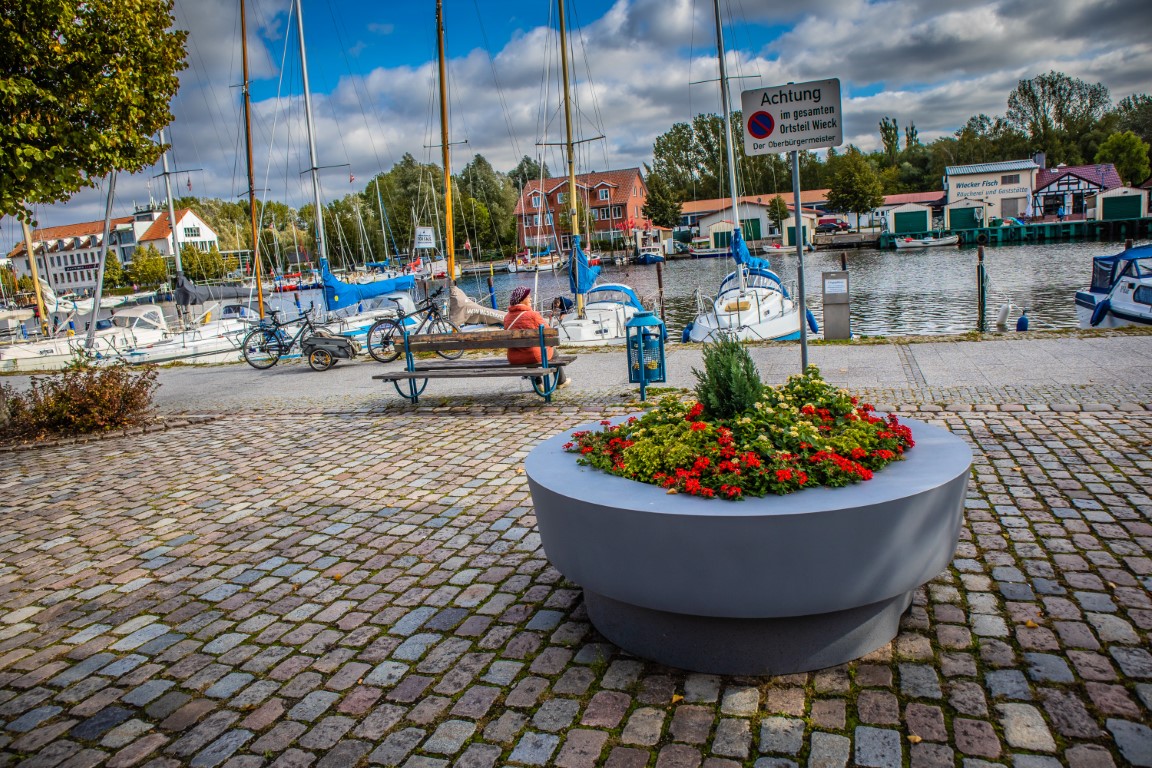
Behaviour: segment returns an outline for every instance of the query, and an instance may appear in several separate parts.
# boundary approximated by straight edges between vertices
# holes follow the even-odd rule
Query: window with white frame
[[[610,199],[610,190],[606,188],[598,190],[599,200],[606,201]]]
[[[611,211],[612,215],[612,218],[617,219],[622,218],[622,206],[613,206]]]
[[[563,192],[558,193],[556,198],[557,204],[562,204],[566,203],[567,199],[567,194]]]
[[[189,226],[183,228],[183,237],[189,239],[195,239],[201,237],[201,229],[197,226]]]
[[[530,206],[533,208],[540,208],[540,195],[532,195],[530,199]]]
[[[550,227],[553,223],[553,214],[550,212],[545,214],[545,225]]]

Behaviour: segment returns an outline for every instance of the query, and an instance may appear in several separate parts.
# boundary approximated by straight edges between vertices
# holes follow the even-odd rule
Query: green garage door
[[[732,237],[731,231],[717,231],[712,233],[713,247],[718,248],[726,248],[730,245]]]
[[[894,213],[894,234],[918,233],[927,232],[930,228],[927,211],[908,211]]]
[[[741,221],[741,227],[744,239],[747,241],[752,241],[761,239],[761,221],[758,219],[747,219]]]
[[[1103,198],[1102,203],[1103,208],[1101,218],[1103,220],[1137,219],[1141,217],[1142,195],[1124,195],[1126,196],[1109,197]]]
[[[973,229],[983,227],[982,221],[977,221],[975,213],[981,209],[975,208],[955,208],[950,210],[949,218],[950,220],[950,229],[954,231],[961,229]]]
[[[787,227],[787,232],[788,242],[794,245],[796,244],[795,231],[795,225]],[[808,240],[807,229],[805,225],[801,230],[806,244]]]

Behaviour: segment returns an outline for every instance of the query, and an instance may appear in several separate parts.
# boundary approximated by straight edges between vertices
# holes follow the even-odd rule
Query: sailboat
[[[714,6],[724,131],[734,226],[727,254],[736,262],[736,269],[724,278],[714,296],[707,296],[698,291],[696,295],[698,314],[684,329],[684,340],[698,342],[714,340],[721,336],[733,337],[739,340],[786,340],[800,338],[801,319],[799,307],[789,294],[778,275],[772,271],[767,260],[752,257],[743,238],[739,224],[738,203],[729,92],[719,0],[714,0]],[[809,314],[809,322],[815,333],[814,318]]]
[[[567,43],[565,5],[563,0],[558,0],[559,31],[565,125],[565,144],[568,172],[568,199],[570,207],[569,221],[572,229],[572,241],[568,264],[570,288],[576,299],[574,316],[561,317],[556,324],[561,345],[585,345],[623,343],[626,338],[626,322],[644,307],[630,286],[619,284],[595,284],[601,268],[586,254],[581,245],[579,217],[577,213],[577,195]]]

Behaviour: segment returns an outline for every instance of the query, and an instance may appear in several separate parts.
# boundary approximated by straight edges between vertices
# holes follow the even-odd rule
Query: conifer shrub
[[[704,371],[692,369],[697,381],[695,393],[699,403],[704,406],[703,414],[706,419],[721,420],[730,419],[752,408],[762,395],[764,387],[755,364],[745,346],[731,334],[724,334],[716,342],[704,344],[703,355]]]
[[[147,422],[153,413],[153,397],[158,386],[155,367],[131,368],[123,364],[100,366],[76,364],[64,370],[45,376],[33,377],[28,392],[20,392],[7,385],[0,384],[3,394],[0,400],[4,411],[0,416],[0,438],[8,440],[35,440],[55,436],[72,436],[141,425]]]

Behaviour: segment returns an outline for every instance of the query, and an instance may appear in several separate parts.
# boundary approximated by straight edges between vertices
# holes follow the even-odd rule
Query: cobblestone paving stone
[[[0,454],[0,765],[74,766],[524,766],[961,766],[1152,766],[1152,498],[1152,415],[1147,388],[1133,385],[1112,400],[1104,389],[1059,392],[1068,410],[1025,407],[1049,400],[954,392],[940,400],[926,391],[869,389],[868,397],[952,430],[973,446],[976,458],[960,545],[952,565],[918,593],[895,641],[858,661],[829,670],[762,679],[686,673],[632,658],[601,638],[588,622],[579,590],[549,565],[541,548],[521,463],[529,448],[563,429],[621,411],[608,394],[567,395],[553,406],[486,403],[415,409],[369,406],[342,412],[242,412],[159,432]]]

